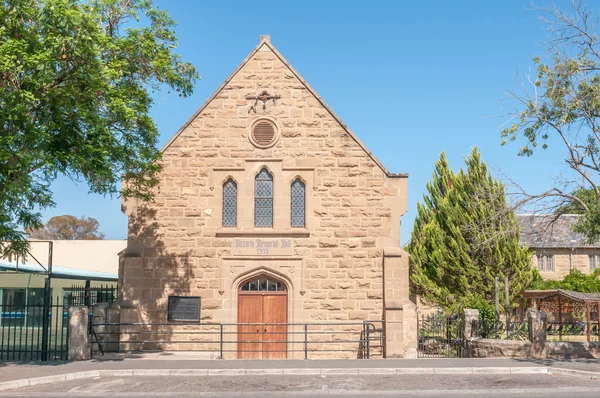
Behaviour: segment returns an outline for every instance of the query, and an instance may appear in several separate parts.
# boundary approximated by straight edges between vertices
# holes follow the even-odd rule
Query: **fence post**
[[[366,334],[365,332],[366,340],[366,359],[370,359],[370,324],[365,324],[366,326]]]
[[[85,360],[90,359],[91,350],[89,342],[88,326],[89,318],[89,308],[85,307],[70,307],[68,311],[69,315],[69,321],[68,325],[69,329],[69,343],[68,360]]]
[[[464,326],[463,338],[468,339],[474,337],[478,337],[479,312],[477,309],[464,309]]]
[[[224,341],[224,334],[223,325],[221,322],[220,327],[220,359],[224,359],[224,344],[223,339]]]
[[[304,324],[304,358],[305,360],[308,359],[308,331],[307,324]]]
[[[93,320],[94,316],[88,316],[89,322],[89,331],[88,335],[90,340],[90,345],[89,343],[90,349],[90,359],[93,358],[93,343],[94,345],[93,338],[94,331]],[[98,345],[100,346],[100,344],[98,341]]]
[[[90,284],[90,280],[86,280],[85,282],[84,293],[84,306],[90,308],[91,304],[91,297]]]
[[[49,321],[49,314],[51,314],[51,308],[50,304],[51,300],[51,278],[49,274],[45,279],[44,290],[44,299],[42,311],[42,331],[41,354],[41,361],[47,361],[48,359]]]
[[[476,309],[464,309],[463,316],[464,314],[463,335],[463,343],[462,341],[464,355],[470,358],[471,356],[469,340],[474,337],[478,337],[479,315],[479,311]]]
[[[542,311],[529,310],[527,314],[529,334],[529,339],[533,346],[533,356],[539,358],[544,358],[546,354],[545,347],[546,349],[546,313]]]

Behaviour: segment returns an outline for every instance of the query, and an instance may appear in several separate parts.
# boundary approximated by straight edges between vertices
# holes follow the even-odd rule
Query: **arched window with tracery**
[[[283,292],[287,291],[286,284],[274,278],[268,276],[262,275],[249,280],[242,284],[240,288],[241,292]]]
[[[305,227],[305,184],[300,178],[296,178],[291,185],[291,226],[294,227],[301,228]]]
[[[255,177],[255,227],[273,227],[273,177],[269,171],[264,167]]]
[[[237,185],[235,181],[230,178],[223,185],[223,218],[222,223],[223,227],[237,227]]]

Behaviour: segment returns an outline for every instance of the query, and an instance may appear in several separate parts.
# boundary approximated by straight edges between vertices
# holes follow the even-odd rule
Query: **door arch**
[[[283,359],[287,358],[288,288],[285,282],[270,275],[262,274],[245,280],[238,286],[238,359]]]

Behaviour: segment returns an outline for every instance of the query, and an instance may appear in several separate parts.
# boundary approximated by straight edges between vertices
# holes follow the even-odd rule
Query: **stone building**
[[[532,264],[540,273],[544,279],[561,280],[573,270],[578,270],[584,273],[588,274],[600,267],[600,242],[589,244],[583,235],[572,231],[578,215],[562,215],[557,219],[552,215],[528,215],[524,214],[518,216],[521,228],[520,239],[521,243],[526,245],[533,251]]]
[[[154,201],[148,204],[128,201],[122,204],[129,221],[128,246],[120,261],[121,322],[169,323],[183,307],[192,311],[200,297],[199,321],[189,323],[185,330],[226,323],[235,341],[237,332],[248,334],[243,343],[229,342],[228,358],[301,358],[297,342],[305,338],[292,330],[298,323],[359,323],[370,320],[382,323],[382,356],[403,357],[414,355],[416,346],[416,312],[408,292],[408,255],[400,246],[400,219],[407,209],[407,174],[390,173],[373,155],[270,43],[269,36],[261,36],[260,43],[163,148],[163,168]],[[196,345],[178,343],[158,345],[160,349],[202,349],[212,344],[200,339]],[[356,352],[327,352],[327,348],[344,348],[342,344],[327,344],[315,355],[356,357]],[[343,334],[333,333],[327,337],[310,335],[312,340],[343,341]],[[244,328],[236,323],[277,323],[286,325]],[[262,333],[273,334],[288,343],[270,343]],[[169,342],[176,323],[160,338]],[[125,333],[122,339],[136,340]]]

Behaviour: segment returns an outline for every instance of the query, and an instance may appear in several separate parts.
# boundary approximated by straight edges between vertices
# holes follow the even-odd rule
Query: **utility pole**
[[[509,326],[510,320],[510,301],[509,292],[510,294],[509,281],[508,276],[505,276],[504,282],[505,288],[505,299],[506,319],[506,323],[507,337],[508,335],[509,330],[510,324]]]
[[[499,277],[495,277],[495,304],[496,320],[496,324],[499,320],[499,314],[500,310],[499,301]]]
[[[49,317],[51,309],[50,305],[52,297],[51,296],[51,285],[52,269],[53,247],[53,242],[50,241],[49,244],[47,277],[45,281],[44,288],[44,302],[43,306],[42,337],[42,348],[41,357],[42,361],[48,361],[48,350],[49,328],[49,324],[50,320]]]

